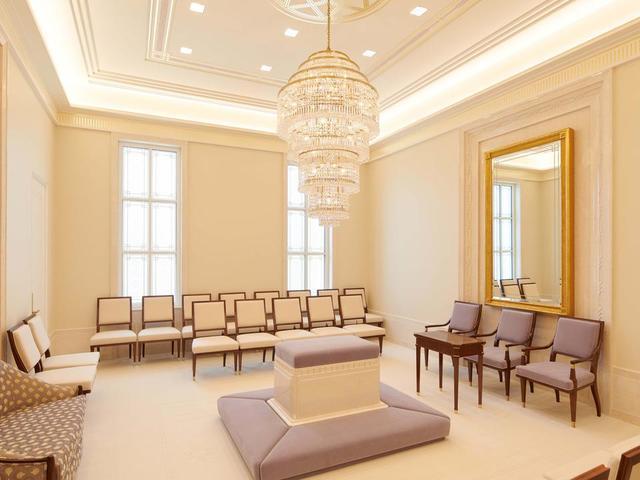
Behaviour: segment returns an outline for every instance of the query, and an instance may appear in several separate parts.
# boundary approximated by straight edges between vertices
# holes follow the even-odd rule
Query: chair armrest
[[[522,343],[510,343],[512,344],[507,344],[506,343],[505,348],[508,349],[512,347],[520,346],[524,346],[526,344]]]
[[[429,328],[435,328],[448,326],[450,323],[450,321],[446,321],[448,322],[441,324],[425,325],[425,331],[428,331]]]
[[[545,350],[549,348],[553,345],[553,341],[547,345],[539,346],[534,346],[524,347],[521,352],[521,365],[525,365],[529,363],[530,356],[530,352],[532,351],[539,350]]]
[[[570,361],[570,365],[573,367],[575,367],[575,365],[586,362],[590,362],[593,361],[593,357],[587,357],[589,358],[575,359]]]
[[[487,337],[494,336],[497,332],[497,327],[493,332],[480,334],[481,333],[476,334],[475,337]]]
[[[588,358],[578,359],[571,360],[570,363],[571,367],[570,372],[570,380],[572,381],[574,389],[577,389],[577,379],[575,369],[577,364],[584,362],[591,361],[593,360],[593,356]]]

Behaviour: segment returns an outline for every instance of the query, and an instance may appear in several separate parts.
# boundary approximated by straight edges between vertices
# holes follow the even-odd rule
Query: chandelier
[[[359,192],[359,166],[369,159],[369,141],[378,134],[378,93],[348,54],[331,49],[331,0],[327,0],[327,48],[312,54],[299,67],[278,94],[278,135],[288,142],[288,161],[299,166],[299,192],[306,194],[309,216],[318,219],[322,226],[335,226],[349,217],[349,196]]]

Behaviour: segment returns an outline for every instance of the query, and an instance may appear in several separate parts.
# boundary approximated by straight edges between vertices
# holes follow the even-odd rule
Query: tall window
[[[516,274],[516,254],[515,250],[516,240],[516,234],[515,230],[516,220],[516,203],[517,185],[510,183],[494,183],[493,202],[493,236],[494,280],[509,279],[515,278]]]
[[[172,294],[178,299],[179,278],[178,274],[179,254],[178,220],[179,216],[179,150],[162,146],[122,143],[120,147],[121,171],[121,203],[122,233],[121,254],[122,266],[121,287],[123,295],[133,297],[134,304],[140,303],[142,295],[153,295]]]
[[[287,284],[289,290],[302,289],[311,289],[313,294],[318,289],[329,288],[331,283],[331,263],[330,254],[331,234],[330,229],[320,226],[318,220],[309,217],[306,208],[305,195],[298,192],[298,166],[288,165],[288,198],[287,202],[288,210],[288,229]]]

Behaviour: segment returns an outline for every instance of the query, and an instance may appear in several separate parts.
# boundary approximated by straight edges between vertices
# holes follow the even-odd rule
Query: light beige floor
[[[216,403],[218,396],[230,393],[270,387],[272,382],[272,364],[262,364],[258,355],[245,359],[243,375],[238,376],[221,367],[221,358],[212,357],[200,361],[197,382],[191,380],[191,359],[179,360],[160,355],[135,366],[127,361],[113,361],[100,364],[94,391],[89,395],[84,441],[84,449],[78,480],[169,479],[173,480],[219,478],[230,480],[251,479],[250,475],[217,414]],[[578,404],[578,426],[570,429],[567,397],[556,405],[552,392],[539,388],[529,397],[526,410],[520,406],[518,384],[514,383],[514,397],[507,403],[495,372],[489,370],[485,376],[484,405],[480,410],[476,405],[476,390],[463,381],[460,386],[460,413],[454,415],[452,401],[452,375],[450,361],[446,362],[444,391],[437,389],[437,360],[432,357],[430,371],[424,373],[421,400],[452,417],[451,436],[443,441],[328,472],[314,477],[320,479],[413,479],[417,478],[446,479],[534,479],[552,467],[640,433],[640,427],[605,416],[597,418],[592,404]],[[382,358],[382,381],[414,396],[414,352],[409,348],[387,343]]]

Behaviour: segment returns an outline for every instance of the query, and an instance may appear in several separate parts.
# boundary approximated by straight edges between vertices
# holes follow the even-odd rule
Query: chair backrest
[[[367,301],[365,288],[361,287],[354,287],[350,288],[344,288],[343,293],[344,291],[344,295],[351,295],[358,294],[362,296],[362,300],[365,311],[366,313],[368,310],[368,305]]]
[[[313,323],[322,322],[326,323],[329,322],[333,325],[336,325],[335,313],[333,306],[332,298],[329,296],[310,296],[306,298],[307,306],[307,310],[309,322],[309,326],[311,327]]]
[[[505,287],[507,286],[518,285],[517,280],[516,280],[512,278],[510,279],[500,279],[499,282],[500,288],[503,296],[507,296],[505,291]]]
[[[265,303],[264,299],[237,299],[235,302],[235,308],[236,330],[239,334],[239,329],[250,328],[258,328],[268,330],[266,315]]]
[[[640,463],[640,445],[622,453],[620,457],[618,469],[617,474],[615,480],[631,480],[632,476],[632,473],[638,473],[634,467]],[[634,479],[638,477],[634,475]]]
[[[182,313],[183,323],[186,323],[192,320],[192,303],[202,301],[211,301],[211,293],[203,293],[201,294],[182,294]]]
[[[482,305],[476,303],[459,301],[455,301],[453,311],[450,320],[449,329],[450,331],[477,332],[481,317]]]
[[[265,299],[265,308],[267,315],[271,315],[273,313],[272,306],[273,306],[272,301],[275,298],[280,298],[280,291],[276,290],[270,291],[258,291],[254,292],[254,299]]]
[[[536,316],[536,312],[509,309],[505,308],[502,311],[495,339],[496,346],[499,341],[504,341],[508,343],[512,343],[530,345],[532,339],[535,326]]]
[[[301,329],[303,324],[301,302],[300,298],[274,298],[272,301],[272,307],[275,331],[281,327],[286,326],[292,326],[299,325]]]
[[[132,297],[101,297],[97,299],[97,331],[100,331],[101,326],[116,325],[123,325],[128,324],[130,330],[132,327]]]
[[[235,300],[242,300],[246,299],[246,292],[228,292],[226,293],[219,293],[218,300],[224,301],[226,305],[226,315],[229,317],[235,317]]]
[[[339,296],[339,301],[340,317],[343,324],[347,320],[359,320],[366,321],[366,314],[361,294],[353,294],[351,295],[343,295]]]
[[[173,327],[175,323],[174,304],[174,299],[173,295],[156,295],[152,296],[142,296],[142,322],[143,328],[146,323],[160,323],[171,322]]]
[[[552,356],[557,353],[575,358],[588,358],[595,354],[599,348],[604,326],[604,322],[600,321],[570,317],[559,317],[552,347]],[[598,362],[591,362],[594,365]]]
[[[521,299],[522,297],[520,286],[517,284],[509,284],[507,285],[503,285],[503,295],[508,298],[515,299]]]
[[[22,324],[18,324],[7,331],[10,345],[17,367],[24,372],[29,372],[35,368],[41,362],[41,355],[39,350],[32,335],[31,330],[28,325]]]
[[[320,296],[331,296],[332,298],[334,310],[337,311],[339,310],[339,296],[340,294],[339,289],[318,289],[317,291],[317,295]]]
[[[218,331],[218,333],[223,332],[226,336],[227,332],[227,327],[225,305],[225,301],[196,301],[192,302],[192,310],[191,317],[193,321],[193,335],[195,339],[199,333]]]
[[[311,290],[287,290],[287,297],[292,298],[299,298],[301,303],[301,307],[303,312],[307,312],[307,307],[306,298],[311,296]]]
[[[540,297],[538,286],[535,282],[522,282],[520,286],[522,294],[525,299],[536,299]]]
[[[35,342],[41,355],[49,355],[49,351],[51,344],[50,338],[48,335],[44,322],[39,314],[34,314],[23,321],[29,326]]]

